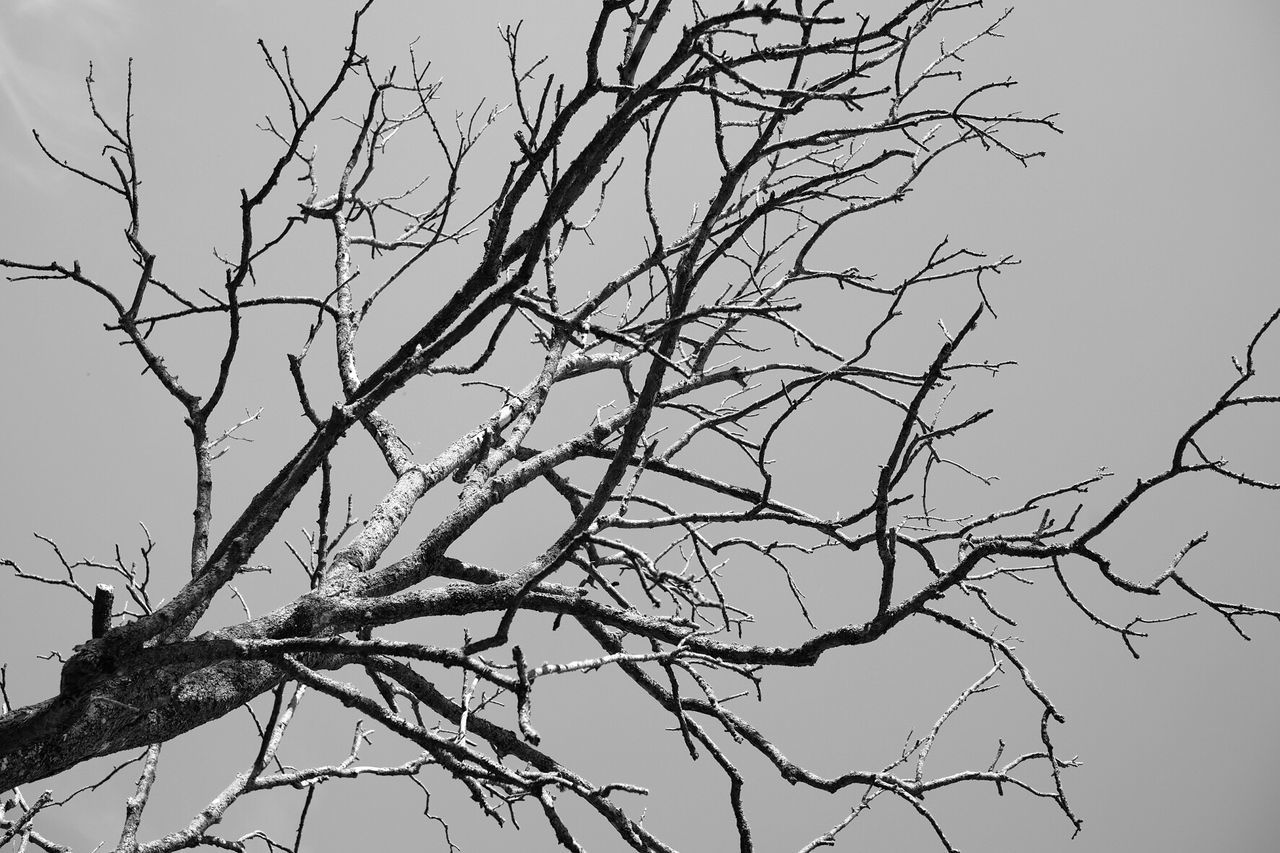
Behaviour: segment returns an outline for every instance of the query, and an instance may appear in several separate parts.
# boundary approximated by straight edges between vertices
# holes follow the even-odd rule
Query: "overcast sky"
[[[925,187],[868,233],[899,235],[885,243],[854,234],[849,247],[885,265],[916,263],[939,236],[1023,259],[998,285],[999,321],[983,325],[982,352],[1020,362],[986,389],[1000,416],[965,450],[1010,495],[1027,495],[1107,466],[1117,474],[1098,496],[1113,496],[1166,462],[1174,438],[1234,376],[1230,361],[1280,300],[1272,259],[1280,226],[1280,163],[1273,151],[1280,128],[1280,13],[1268,0],[1130,2],[1024,2],[965,72],[1020,80],[1017,101],[1029,113],[1059,112],[1066,135],[1038,140],[1049,154],[1028,169],[969,157],[939,167]],[[334,69],[349,30],[349,2],[139,2],[116,0],[12,0],[0,4],[0,255],[35,262],[78,260],[107,279],[127,269],[118,209],[43,159],[29,136],[32,126],[62,155],[91,164],[102,141],[85,106],[83,78],[92,59],[104,109],[118,116],[128,56],[134,59],[136,132],[143,157],[144,226],[161,250],[160,273],[219,282],[211,248],[234,245],[238,188],[258,183],[274,151],[253,124],[281,106],[254,42],[290,45],[297,72],[315,91]],[[1025,601],[1024,654],[1067,716],[1058,749],[1083,761],[1066,779],[1085,832],[1073,842],[1063,816],[1025,798],[970,795],[939,807],[961,849],[1000,851],[1273,851],[1280,827],[1274,804],[1280,749],[1280,625],[1255,620],[1248,644],[1211,614],[1153,629],[1138,662],[1046,587]],[[136,550],[143,521],[158,539],[157,560],[180,564],[190,519],[187,433],[156,383],[101,328],[105,304],[62,283],[25,283],[0,288],[0,554],[52,573],[51,555],[30,532],[56,537],[69,555],[109,555],[114,544]],[[981,674],[975,659],[937,692],[912,684],[933,671],[918,660],[938,638],[923,631],[865,659],[845,654],[826,671],[786,674],[766,714],[784,750],[835,773],[827,752],[863,766],[887,763],[908,731],[926,729],[954,694]],[[510,90],[495,24],[527,18],[529,49],[576,68],[575,40],[594,3],[424,3],[378,0],[362,44],[381,67],[404,61],[409,41],[445,83],[445,104],[505,103]],[[1274,536],[1280,499],[1200,480],[1153,501],[1106,541],[1134,577],[1154,577],[1191,536],[1213,531],[1186,571],[1220,598],[1280,607]],[[652,777],[671,787],[649,801],[647,818],[683,850],[715,850],[731,820],[712,769],[684,770],[680,742],[654,721],[641,736],[606,676],[593,688],[602,704],[595,720],[575,720],[575,702],[549,730],[627,734],[621,743],[584,750],[601,778]],[[56,692],[58,667],[35,656],[81,642],[88,620],[65,590],[25,585],[0,575],[0,650],[15,705],[41,700]],[[255,326],[246,347],[276,360],[234,387],[223,416],[267,407],[254,446],[238,445],[219,472],[218,509],[230,514],[301,435],[294,400],[276,398],[283,361],[271,326]],[[419,842],[421,849],[445,849],[412,786],[373,783],[367,801],[334,784],[321,791],[310,831],[313,851]],[[243,765],[245,721],[229,718],[161,759],[162,790],[147,817],[148,838],[178,827]],[[769,780],[752,806],[760,850],[794,850],[841,816],[851,799],[794,791]],[[131,777],[45,822],[47,833],[86,852],[117,831]],[[1276,414],[1252,411],[1215,433],[1212,450],[1266,477],[1280,478]],[[435,812],[457,809],[454,841],[464,849],[556,849],[537,815],[518,839],[481,823],[454,785],[436,778]],[[905,809],[881,805],[835,849],[930,849],[927,833]],[[317,700],[299,741],[325,747],[324,755],[291,754],[296,764],[341,758],[350,733],[326,737],[325,713]],[[1191,610],[1189,601],[1129,602],[1081,581],[1113,619]],[[236,806],[233,827],[276,820],[269,798]],[[1035,710],[1011,700],[994,721],[1024,735]],[[1259,351],[1272,390],[1280,387],[1280,339]],[[35,784],[64,794],[86,775]],[[270,584],[262,580],[254,613],[274,606]],[[172,346],[197,348],[206,332],[196,328]],[[382,482],[376,479],[347,487],[370,499]],[[691,796],[702,786],[717,792],[705,804]]]

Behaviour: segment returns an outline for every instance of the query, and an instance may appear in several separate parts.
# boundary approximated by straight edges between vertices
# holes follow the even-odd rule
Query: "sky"
[[[984,322],[980,352],[1019,361],[982,389],[999,415],[964,447],[967,460],[1000,476],[1000,494],[1025,495],[1107,467],[1116,473],[1098,497],[1113,497],[1167,460],[1174,439],[1234,375],[1230,360],[1280,301],[1271,249],[1280,226],[1280,162],[1270,153],[1280,128],[1280,12],[1264,0],[1107,2],[1019,4],[995,41],[974,54],[965,73],[1018,78],[1017,100],[1029,113],[1058,112],[1065,134],[1038,141],[1049,153],[1027,169],[993,158],[960,158],[939,168],[920,191],[848,240],[862,268],[909,268],[941,235],[1023,260],[997,284],[998,322]],[[92,59],[102,105],[119,110],[128,57],[133,57],[135,130],[143,157],[144,227],[163,251],[160,272],[218,283],[212,248],[234,245],[237,188],[258,181],[273,151],[254,123],[280,105],[255,43],[289,44],[300,75],[320,86],[346,42],[350,3],[279,0],[269,7],[240,0],[146,4],[109,0],[20,0],[0,6],[0,255],[38,262],[75,259],[107,276],[125,271],[118,210],[40,156],[28,132],[33,126],[60,155],[92,163],[101,142],[84,102],[84,76]],[[1067,715],[1058,748],[1084,762],[1066,780],[1086,830],[1073,841],[1062,815],[1024,798],[964,795],[937,806],[962,850],[1272,850],[1280,825],[1272,803],[1280,746],[1280,624],[1253,621],[1247,643],[1211,614],[1154,628],[1138,662],[1043,585],[1024,593],[1023,654]],[[143,522],[157,539],[156,563],[181,562],[189,516],[188,446],[174,406],[102,328],[105,306],[62,283],[0,285],[0,554],[52,573],[51,553],[29,534],[55,536],[69,555],[137,553]],[[789,753],[829,769],[891,757],[909,728],[924,729],[979,672],[981,661],[932,654],[937,637],[922,630],[859,656],[841,655],[820,672],[782,673],[762,714]],[[1213,531],[1186,571],[1221,598],[1280,607],[1273,534],[1278,497],[1195,480],[1145,506],[1106,542],[1135,576],[1155,577],[1190,536]],[[573,40],[591,4],[376,2],[363,45],[378,62],[403,62],[409,41],[443,81],[446,104],[502,104],[510,96],[496,23],[524,19],[529,48],[574,68]],[[683,850],[717,849],[730,822],[713,769],[683,765],[679,737],[641,724],[607,673],[589,685],[592,718],[576,717],[581,697],[571,691],[542,724],[549,739],[559,732],[593,775],[657,780],[645,815]],[[301,434],[292,397],[282,390],[278,339],[298,340],[298,324],[274,318],[254,326],[246,345],[265,367],[234,386],[225,417],[265,407],[263,422],[220,463],[217,508],[230,513]],[[0,656],[15,705],[44,699],[56,689],[58,667],[35,656],[80,642],[86,622],[66,592],[0,577]],[[445,849],[411,785],[368,782],[369,793],[328,785],[310,831],[314,851],[425,838],[425,849]],[[242,766],[247,721],[235,715],[167,749],[145,831],[153,836],[180,826]],[[841,817],[850,800],[788,789],[757,764],[753,810],[761,850],[794,850]],[[86,851],[118,829],[132,770],[111,786],[47,820],[47,833]],[[1214,451],[1261,475],[1280,479],[1276,413],[1248,412],[1213,433]],[[844,836],[838,849],[930,849],[927,832],[902,808],[879,805]],[[993,732],[1022,732],[1035,716],[1008,685],[1007,704],[974,706],[954,748],[986,750]],[[468,851],[516,841],[475,818],[471,805],[441,781],[431,809],[451,816],[455,842]],[[330,761],[344,755],[350,726],[314,702],[297,737]],[[425,446],[468,427],[469,404],[433,412]],[[803,490],[838,498],[841,486],[817,465],[797,470]],[[182,351],[216,339],[216,328],[196,326],[160,339]],[[269,797],[232,812],[235,827],[278,819]],[[1280,340],[1260,347],[1264,386],[1280,389]],[[1105,613],[1127,620],[1135,606],[1082,579]],[[531,815],[521,849],[555,850],[550,833]],[[285,592],[255,577],[249,603],[263,613]],[[836,442],[853,415],[837,412],[807,438]],[[379,479],[348,484],[358,501],[376,499]],[[1148,616],[1187,610],[1188,601],[1160,599]],[[32,785],[73,789],[81,775]],[[498,560],[508,542],[474,543]],[[384,735],[370,756],[396,754]],[[182,363],[197,385],[204,367]],[[321,760],[299,748],[294,762]],[[351,451],[356,466],[377,460]]]

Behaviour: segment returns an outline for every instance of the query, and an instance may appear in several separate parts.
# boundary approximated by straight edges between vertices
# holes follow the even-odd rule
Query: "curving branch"
[[[200,282],[161,282],[143,237],[131,70],[122,123],[100,111],[89,74],[90,109],[105,133],[106,177],[59,158],[35,136],[53,163],[123,201],[125,249],[139,276],[112,282],[60,261],[0,259],[13,282],[70,281],[108,306],[107,330],[123,338],[180,407],[193,442],[194,496],[189,566],[152,568],[149,530],[141,562],[68,560],[50,538],[60,575],[0,559],[16,578],[65,587],[94,608],[82,643],[64,660],[58,694],[0,715],[0,791],[41,780],[120,749],[145,749],[116,850],[158,853],[201,846],[298,850],[318,786],[379,775],[417,785],[428,795],[426,814],[453,851],[452,828],[431,811],[427,778],[460,785],[484,816],[538,815],[569,851],[586,849],[562,797],[599,815],[623,843],[638,851],[672,850],[643,820],[630,798],[648,792],[631,781],[590,782],[542,730],[550,681],[617,672],[692,761],[707,755],[723,778],[738,849],[755,850],[747,792],[749,761],[786,781],[852,802],[848,816],[800,849],[830,846],[877,798],[905,803],[948,851],[957,848],[926,795],[960,785],[1007,789],[1057,807],[1078,832],[1062,756],[1048,724],[1066,721],[1005,631],[1020,618],[1000,590],[1052,574],[1067,602],[1094,625],[1131,645],[1146,628],[1181,616],[1137,615],[1125,625],[1098,615],[1073,582],[1094,569],[1136,608],[1169,591],[1208,607],[1243,637],[1248,617],[1280,618],[1280,610],[1222,600],[1191,581],[1196,534],[1156,579],[1143,583],[1115,567],[1102,537],[1160,487],[1198,475],[1220,476],[1241,488],[1279,490],[1274,473],[1245,471],[1208,452],[1209,427],[1227,414],[1280,404],[1259,390],[1260,344],[1280,315],[1268,317],[1248,344],[1235,378],[1174,441],[1167,468],[1149,473],[1112,503],[1093,498],[1104,472],[979,515],[946,504],[930,483],[952,473],[988,484],[993,478],[956,457],[957,437],[985,427],[990,407],[957,411],[951,393],[975,372],[997,374],[1009,361],[978,361],[969,352],[981,326],[997,318],[985,281],[1015,267],[1012,257],[936,240],[930,253],[899,278],[881,280],[849,259],[843,229],[854,218],[906,200],[959,150],[981,151],[1025,166],[1043,152],[1026,146],[1058,129],[1055,120],[998,106],[1015,83],[960,77],[960,63],[998,36],[1007,12],[991,19],[969,0],[911,0],[886,17],[846,16],[829,0],[742,4],[719,11],[667,0],[604,0],[575,56],[575,78],[527,60],[518,25],[501,30],[513,106],[480,106],[449,121],[438,105],[442,85],[411,50],[408,70],[382,70],[359,46],[372,0],[358,8],[337,68],[317,98],[296,78],[288,51],[261,48],[271,83],[287,113],[260,126],[279,148],[254,192],[241,191],[238,246],[226,259],[220,293]],[[934,624],[992,661],[936,720],[889,758],[833,772],[786,757],[785,736],[753,723],[744,699],[760,699],[778,668],[816,668],[831,652],[876,643],[908,622]],[[314,317],[297,349],[284,351],[304,435],[214,535],[212,463],[259,412],[224,428],[210,419],[247,367],[242,321],[248,309],[288,305]],[[143,822],[159,774],[161,745],[247,705],[258,733],[250,761],[196,816],[148,841]],[[1042,710],[1027,746],[991,762],[930,776],[930,751],[955,725],[948,722],[1008,678]],[[210,606],[271,542],[286,542],[304,575],[265,614],[212,624]],[[345,759],[293,764],[280,757],[288,727],[309,691],[355,712],[360,720]],[[306,294],[243,296],[256,266],[319,227],[332,253],[332,276]],[[218,352],[202,354],[215,377],[204,397],[181,383],[149,333],[200,315],[226,322]],[[306,789],[292,848],[258,830],[234,839],[213,833],[243,798],[285,788]],[[874,466],[839,507],[816,507],[786,463],[797,445],[827,463],[848,456]],[[552,507],[540,539],[511,541],[502,565],[479,566],[466,545],[504,523],[497,507]],[[500,391],[501,400],[428,459],[416,439],[443,409]],[[753,613],[743,580],[755,565],[782,575],[799,639],[777,640],[781,611]],[[835,625],[812,606],[816,591],[808,566],[830,559],[865,591],[843,605]],[[466,617],[468,629],[455,646],[389,639],[388,631],[441,617]],[[319,479],[306,548],[287,543],[279,521]],[[5,838],[63,849],[35,831],[42,799],[0,823]],[[412,753],[396,764],[361,764],[370,732],[390,733]],[[834,405],[849,427],[838,445],[793,440]],[[356,478],[381,490],[367,506],[333,517],[333,490]],[[582,649],[565,659],[536,659],[546,624],[574,631]],[[368,341],[374,306],[406,320],[400,341]],[[424,165],[388,189],[390,154],[404,146]],[[347,466],[359,425],[386,466]],[[470,181],[477,152],[498,146],[489,188]],[[934,32],[964,23],[970,36],[921,56]],[[96,572],[122,578],[131,604],[118,613]],[[946,318],[923,334],[906,319],[938,308]],[[342,156],[327,170],[315,148],[336,138]],[[332,333],[332,364],[318,365],[310,349]],[[845,327],[829,341],[814,318],[838,315]],[[694,211],[671,212],[665,196],[697,195]],[[593,255],[595,237],[611,228],[626,238]],[[444,256],[465,256],[469,270],[449,281]],[[368,682],[350,684],[331,674],[347,667]],[[333,116],[334,104],[358,103],[356,115]],[[411,309],[397,299],[426,280]]]

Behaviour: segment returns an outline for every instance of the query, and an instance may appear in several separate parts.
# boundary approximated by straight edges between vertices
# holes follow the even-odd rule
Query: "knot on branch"
[[[63,665],[60,678],[60,694],[67,695],[78,693],[102,677],[116,673],[118,657],[105,638],[95,638],[74,647],[73,654]]]

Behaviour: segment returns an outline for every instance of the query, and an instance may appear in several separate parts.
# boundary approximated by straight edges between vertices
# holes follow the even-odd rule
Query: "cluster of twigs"
[[[1050,568],[1073,604],[1129,645],[1155,617],[1111,624],[1073,592],[1070,575],[1091,564],[1119,591],[1151,596],[1175,587],[1240,630],[1242,617],[1280,613],[1215,599],[1193,586],[1179,568],[1198,536],[1149,584],[1125,577],[1096,544],[1142,496],[1175,478],[1202,472],[1263,489],[1278,487],[1212,458],[1199,443],[1204,428],[1229,409],[1280,400],[1251,392],[1256,348],[1274,314],[1249,344],[1236,381],[1176,441],[1168,464],[1101,509],[1082,503],[1100,473],[984,515],[947,518],[927,499],[930,474],[947,465],[971,473],[944,448],[991,412],[943,420],[941,404],[963,373],[1001,368],[960,354],[991,306],[982,282],[1017,263],[940,241],[915,272],[889,285],[851,265],[829,270],[822,263],[846,218],[902,200],[946,151],[975,145],[1025,164],[1041,152],[1019,148],[1014,130],[1056,130],[1053,116],[1033,117],[993,106],[1013,80],[969,84],[958,64],[974,43],[997,35],[1003,14],[949,45],[927,34],[967,21],[965,0],[912,0],[887,19],[837,15],[830,0],[711,8],[662,0],[604,0],[586,45],[583,79],[571,85],[521,55],[519,28],[504,29],[513,107],[441,119],[438,90],[415,55],[407,75],[381,74],[359,48],[360,8],[338,73],[317,97],[296,79],[287,53],[262,52],[288,112],[262,124],[281,149],[258,188],[241,192],[239,249],[225,257],[221,290],[154,277],[156,253],[144,237],[130,93],[122,126],[103,115],[88,77],[90,107],[106,134],[107,178],[62,160],[37,136],[51,160],[123,201],[136,282],[103,282],[77,264],[0,259],[14,281],[73,281],[106,300],[112,322],[178,406],[192,438],[196,494],[189,577],[178,584],[142,550],[142,563],[69,561],[53,546],[66,577],[36,577],[94,600],[75,573],[95,569],[121,576],[135,608],[113,613],[64,664],[59,695],[0,718],[0,790],[33,782],[100,755],[142,747],[142,770],[116,850],[157,853],[196,846],[298,850],[316,784],[374,774],[421,779],[430,767],[462,784],[482,811],[501,823],[531,800],[565,849],[582,848],[556,800],[570,795],[593,809],[636,851],[670,850],[616,795],[643,793],[635,784],[593,782],[565,764],[534,726],[539,681],[613,667],[674,727],[693,760],[707,754],[723,771],[741,850],[753,849],[740,756],[754,751],[788,782],[828,793],[857,790],[848,817],[800,849],[825,847],[880,795],[905,801],[954,850],[925,795],[960,784],[988,784],[1052,801],[1078,829],[1060,774],[1075,761],[1056,752],[1049,724],[1064,718],[1006,638],[964,609],[975,601],[991,625],[1012,625],[992,586],[1034,563]],[[824,776],[795,762],[731,700],[759,694],[771,668],[815,665],[828,650],[870,643],[919,617],[989,650],[993,665],[889,765]],[[240,366],[242,317],[281,304],[315,315],[309,334],[288,363],[310,434],[216,539],[212,515],[213,461],[243,420],[219,435],[211,423]],[[851,411],[892,411],[893,430],[852,440],[879,463],[863,504],[830,516],[783,497],[773,456],[783,427],[830,394]],[[137,836],[165,742],[269,693],[273,700],[255,760],[183,828],[147,842]],[[926,759],[945,722],[1008,667],[1042,707],[1039,745],[981,768],[931,777]],[[432,459],[417,458],[381,406],[412,382],[440,401],[491,369],[496,353],[524,345],[537,354],[527,385],[502,388],[502,405]],[[193,630],[318,474],[318,524],[298,558],[308,583],[288,605],[238,624]],[[367,730],[358,725],[346,761],[297,770],[276,758],[295,708],[308,691],[332,697],[420,750],[399,766],[358,764]],[[472,250],[473,270],[383,362],[359,361],[361,326],[396,284],[421,276],[444,245]],[[565,525],[519,564],[492,568],[467,561],[454,545],[497,505],[524,489],[544,489],[565,507]],[[754,619],[725,582],[727,555],[746,552],[781,570],[810,631],[795,645],[753,643]],[[286,252],[298,231],[331,229],[335,279],[310,296],[246,296],[245,286],[267,253]],[[974,310],[912,363],[886,367],[881,354],[899,330],[908,293],[941,285],[967,288]],[[876,592],[835,628],[815,624],[794,570],[819,549],[838,549],[854,572],[873,571]],[[148,337],[152,328],[210,314],[226,318],[215,383],[201,394],[183,384]],[[333,523],[334,448],[359,425],[385,459],[390,484],[361,527],[349,503],[344,522]],[[632,181],[639,237],[622,266],[588,283],[556,272]],[[238,838],[215,836],[214,827],[240,797],[285,785],[309,792],[292,845],[257,832]],[[710,129],[696,164],[711,188],[687,222],[664,214],[664,164],[687,144],[692,113]],[[394,137],[422,130],[448,179],[378,194],[374,177]],[[586,428],[530,443],[553,395],[584,375],[612,377],[619,396],[586,406]],[[339,91],[364,82],[364,111],[348,119],[349,155],[333,175],[322,169],[309,140]],[[590,646],[578,660],[533,664],[518,641],[532,612],[579,625]],[[435,616],[496,616],[494,628],[453,648],[379,638],[380,628]],[[495,196],[468,210],[461,181],[486,130],[516,125]],[[461,487],[456,504],[419,540],[388,556],[416,503],[449,480]],[[312,344],[332,332],[341,398],[321,403],[307,383]],[[53,795],[29,803],[16,793],[0,837],[64,851],[33,826]],[[846,298],[853,343],[823,342],[804,320]],[[265,223],[265,202],[286,194],[296,173],[306,189],[283,222]],[[375,689],[367,693],[326,673],[349,666],[366,673]],[[365,253],[386,273],[357,279]],[[172,591],[155,605],[149,582]]]

